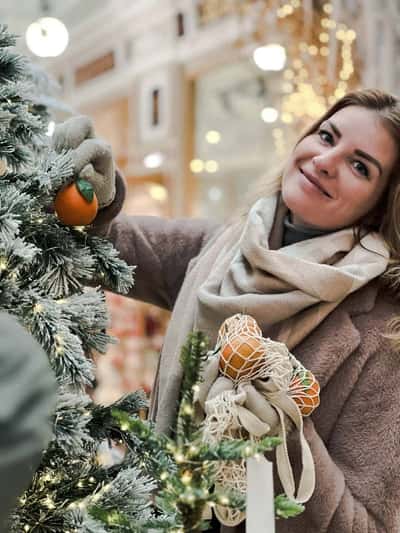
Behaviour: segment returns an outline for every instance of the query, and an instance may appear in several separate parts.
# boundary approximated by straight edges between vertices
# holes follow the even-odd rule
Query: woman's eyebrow
[[[355,149],[354,152],[357,155],[367,160],[376,166],[378,170],[380,175],[382,175],[383,171],[382,166],[379,161],[369,154],[359,149]],[[337,137],[341,139],[342,135],[340,131],[337,127],[332,121],[328,120],[325,122],[327,122]]]

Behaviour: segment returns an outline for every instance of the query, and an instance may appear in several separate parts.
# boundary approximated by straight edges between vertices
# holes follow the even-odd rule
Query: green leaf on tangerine
[[[87,202],[92,202],[94,195],[94,190],[92,184],[88,181],[84,179],[80,178],[76,182],[77,189]]]

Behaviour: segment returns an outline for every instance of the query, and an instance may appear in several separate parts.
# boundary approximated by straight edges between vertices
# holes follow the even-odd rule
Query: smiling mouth
[[[332,195],[322,187],[318,181],[314,178],[308,174],[306,174],[300,167],[299,169],[303,176],[319,190],[322,194],[328,198],[333,199]]]

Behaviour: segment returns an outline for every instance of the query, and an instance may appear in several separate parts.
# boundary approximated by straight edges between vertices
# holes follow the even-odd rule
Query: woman
[[[227,316],[244,311],[256,318],[266,336],[285,342],[291,351],[317,378],[321,386],[321,405],[310,418],[305,419],[304,431],[316,463],[316,487],[304,513],[295,519],[277,522],[277,533],[335,533],[394,532],[400,529],[400,460],[398,451],[400,422],[397,406],[400,400],[400,357],[393,347],[397,332],[383,336],[400,309],[391,294],[378,283],[391,263],[398,263],[400,252],[399,193],[400,103],[395,97],[376,90],[365,90],[349,94],[337,102],[299,141],[289,158],[282,174],[280,192],[260,199],[252,206],[245,221],[237,221],[221,227],[199,220],[165,220],[149,217],[127,217],[118,213],[124,196],[122,179],[117,176],[115,188],[110,152],[94,138],[90,123],[84,118],[73,119],[57,129],[54,138],[56,149],[73,148],[76,173],[84,172],[93,182],[102,206],[93,230],[110,238],[127,262],[138,265],[136,284],[130,296],[173,310],[161,356],[152,400],[151,415],[156,421],[158,430],[168,432],[174,425],[182,373],[178,360],[179,349],[193,326],[205,331],[213,342],[220,324]],[[296,444],[292,442],[291,457],[297,467]],[[242,524],[236,531],[245,531]]]

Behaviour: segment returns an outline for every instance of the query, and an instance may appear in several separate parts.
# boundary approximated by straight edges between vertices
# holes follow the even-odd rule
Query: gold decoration
[[[241,47],[251,44],[265,45],[271,42],[271,35],[279,36],[280,43],[285,46],[287,57],[287,65],[283,75],[281,121],[286,124],[304,127],[317,118],[330,106],[347,92],[359,86],[358,70],[353,53],[354,43],[357,37],[356,32],[347,25],[334,18],[336,16],[331,2],[323,2],[299,0],[233,0],[200,0],[198,6],[199,17],[202,24],[211,23],[227,15],[235,14],[243,18],[248,17],[253,19],[253,32],[249,38],[239,40],[237,45]]]

